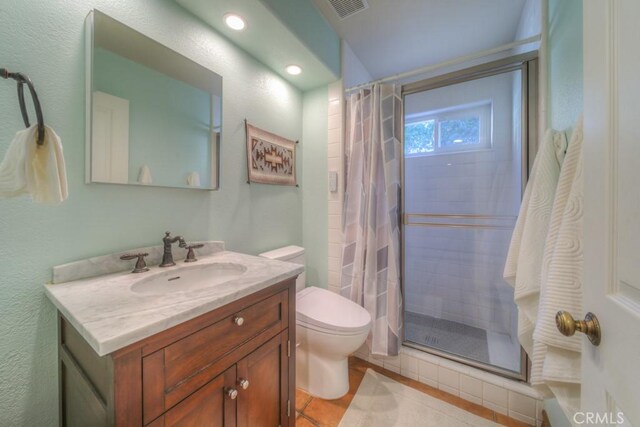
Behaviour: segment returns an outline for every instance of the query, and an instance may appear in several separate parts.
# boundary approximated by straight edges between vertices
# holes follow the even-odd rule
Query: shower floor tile
[[[405,316],[405,339],[414,343],[487,364],[491,364],[487,332],[483,329],[443,319],[406,311]]]

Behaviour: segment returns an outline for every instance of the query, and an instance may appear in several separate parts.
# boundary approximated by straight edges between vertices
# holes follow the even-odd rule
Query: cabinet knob
[[[248,380],[246,379],[240,379],[239,382],[240,387],[245,390],[248,389],[248,388],[250,384]]]
[[[244,318],[240,316],[235,316],[233,320],[236,325],[241,326],[244,324]]]
[[[234,388],[229,388],[226,390],[226,394],[230,399],[234,400],[236,399],[238,395],[238,391]]]

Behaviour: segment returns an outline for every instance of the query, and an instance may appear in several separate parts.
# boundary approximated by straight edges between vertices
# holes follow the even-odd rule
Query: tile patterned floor
[[[301,390],[296,391],[296,427],[336,427],[339,423],[356,393],[367,369],[369,368],[405,385],[442,400],[476,415],[503,425],[513,427],[524,427],[528,425],[491,410],[413,380],[407,378],[378,366],[372,364],[352,356],[349,360],[349,379],[350,387],[348,393],[340,399],[332,400],[324,400],[313,397]]]

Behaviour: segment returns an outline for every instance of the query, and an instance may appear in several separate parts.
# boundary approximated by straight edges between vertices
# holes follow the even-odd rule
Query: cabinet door
[[[238,427],[284,427],[289,425],[288,406],[288,383],[289,379],[288,366],[289,361],[287,349],[288,331],[286,330],[273,338],[243,359],[237,363],[237,387],[239,391],[237,413]],[[248,381],[248,386],[243,388],[243,381]]]
[[[212,380],[200,389],[178,404],[162,416],[147,426],[150,427],[236,427],[236,397],[228,395],[230,391],[235,390],[236,374],[236,366],[234,365],[222,374]]]

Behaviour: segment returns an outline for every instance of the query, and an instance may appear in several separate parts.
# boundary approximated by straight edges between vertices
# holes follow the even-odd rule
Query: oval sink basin
[[[163,294],[179,292],[184,292],[208,288],[225,283],[238,277],[248,269],[240,264],[224,263],[197,266],[185,267],[157,274],[148,278],[144,278],[135,283],[131,286],[131,290],[136,293],[145,294]]]

